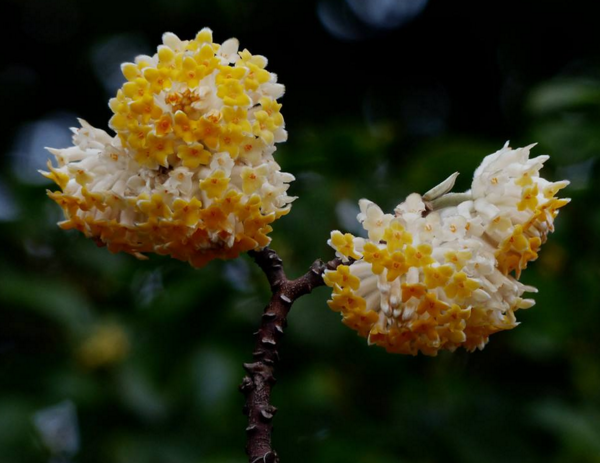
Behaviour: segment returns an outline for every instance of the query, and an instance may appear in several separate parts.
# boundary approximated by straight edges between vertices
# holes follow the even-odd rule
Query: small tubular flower
[[[505,145],[501,150],[485,158],[475,173],[471,190],[465,193],[449,193],[456,174],[425,195],[411,194],[395,210],[395,214],[384,214],[377,205],[365,199],[359,201],[360,213],[357,217],[369,237],[361,238],[333,230],[329,243],[346,264],[326,272],[324,282],[334,290],[329,306],[342,314],[343,322],[368,339],[369,343],[381,346],[393,353],[435,355],[443,349],[452,351],[461,346],[468,350],[483,349],[491,334],[517,326],[515,311],[533,306],[535,301],[521,297],[526,292],[537,292],[535,288],[520,283],[518,279],[529,262],[537,258],[541,245],[545,242],[560,208],[568,203],[570,199],[556,198],[557,192],[568,185],[568,181],[550,182],[540,177],[539,171],[549,156],[529,157],[531,146],[514,150]]]
[[[238,41],[232,38],[221,44],[213,43],[211,30],[203,28],[193,40],[182,40],[172,33],[163,34],[163,42],[153,56],[138,56],[133,63],[122,64],[122,71],[127,81],[108,104],[114,114],[109,123],[117,136],[112,136],[80,119],[81,128],[73,129],[73,146],[65,149],[50,149],[58,164],[42,174],[57,183],[61,191],[48,193],[63,209],[66,219],[58,225],[66,229],[77,229],[114,252],[127,252],[141,258],[147,253],[163,254],[201,266],[216,258],[229,259],[249,250],[268,245],[272,222],[289,212],[293,198],[286,193],[294,176],[283,172],[274,159],[275,143],[286,141],[287,135],[277,99],[284,94],[284,86],[278,83],[276,75],[265,70],[267,59],[239,49]]]

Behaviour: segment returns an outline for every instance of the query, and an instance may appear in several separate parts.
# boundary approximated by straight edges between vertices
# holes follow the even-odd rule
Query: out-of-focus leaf
[[[540,85],[532,91],[526,104],[527,110],[534,116],[547,117],[550,113],[558,111],[597,107],[600,103],[600,85],[597,81],[586,79],[560,79],[554,81],[546,82]]]
[[[546,401],[538,404],[534,409],[534,416],[540,425],[551,432],[564,443],[566,447],[565,451],[575,460],[579,458],[583,461],[600,462],[600,414],[589,409],[574,408],[558,401]]]
[[[22,308],[35,312],[42,317],[46,317],[66,329],[69,334],[78,335],[83,334],[93,319],[89,302],[79,289],[64,279],[58,278],[42,278],[38,276],[26,275],[5,269],[0,273],[0,301],[5,307]]]

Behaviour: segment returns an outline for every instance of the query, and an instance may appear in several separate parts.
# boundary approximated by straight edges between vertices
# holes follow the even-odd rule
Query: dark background
[[[241,413],[243,398],[237,390],[268,292],[264,278],[247,257],[194,270],[182,263],[155,256],[145,262],[99,249],[82,235],[58,230],[59,208],[44,195],[50,185],[37,173],[48,157],[43,146],[66,147],[77,116],[105,129],[111,113],[106,103],[123,81],[118,65],[142,53],[153,53],[165,30],[190,39],[204,26],[211,27],[218,43],[234,35],[253,53],[265,55],[287,90],[282,107],[290,137],[276,152],[279,163],[298,178],[290,192],[298,197],[290,214],[276,223],[272,245],[284,258],[290,275],[299,275],[316,257],[332,258],[326,241],[332,228],[356,232],[357,200],[365,196],[389,211],[411,191],[424,192],[456,170],[462,171],[457,190],[468,188],[472,172],[483,158],[510,140],[513,147],[539,142],[533,153],[552,155],[542,174],[551,180],[570,179],[567,195],[574,200],[558,217],[557,230],[521,279],[540,288],[535,308],[517,314],[523,326],[494,336],[484,352],[444,354],[435,358],[391,356],[354,335],[326,305],[327,288],[299,300],[291,313],[273,400],[278,409],[274,442],[284,462],[428,463],[433,462],[600,462],[599,248],[596,242],[600,220],[597,156],[600,149],[600,40],[597,3],[588,0],[554,1],[333,0],[329,1],[165,0],[88,2],[69,0],[2,0],[3,41],[0,65],[0,255],[0,463],[46,462],[64,450],[61,461],[143,463],[244,462],[245,417]]]

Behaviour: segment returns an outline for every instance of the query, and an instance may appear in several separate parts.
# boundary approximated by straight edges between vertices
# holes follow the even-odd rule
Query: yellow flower
[[[202,218],[205,225],[207,229],[214,230],[226,230],[230,227],[228,227],[227,217],[223,210],[216,204],[214,204],[209,207],[202,210]]]
[[[142,71],[139,66],[133,63],[123,63],[121,66],[121,70],[124,77],[129,81],[134,81],[137,79],[142,77]]]
[[[157,136],[162,137],[169,135],[173,130],[173,116],[170,114],[163,114],[157,122],[155,132]]]
[[[390,255],[390,257],[384,265],[387,269],[387,280],[392,281],[403,275],[408,271],[408,267],[405,256],[402,252],[397,251]]]
[[[244,81],[246,89],[254,91],[262,84],[267,83],[270,79],[270,74],[266,71],[255,64],[251,62],[247,62],[246,64],[248,68],[248,74]]]
[[[173,131],[177,137],[182,139],[186,143],[192,143],[197,140],[198,132],[198,125],[196,121],[190,120],[188,116],[182,111],[177,111],[174,115],[174,124]]]
[[[221,134],[222,129],[220,125],[210,118],[202,117],[198,122],[197,129],[199,138],[203,143],[207,147],[212,150],[216,149],[219,143],[219,138]]]
[[[538,255],[537,252],[541,244],[541,238],[536,236],[528,237],[526,233],[526,228],[520,225],[516,225],[512,233],[500,246],[496,253],[496,257],[498,262],[498,267],[505,275],[516,269],[518,279],[522,270],[526,268],[528,262],[537,259]]]
[[[204,76],[202,69],[199,69],[198,64],[193,57],[188,56],[183,59],[182,63],[182,67],[179,74],[179,81],[186,84],[188,88],[193,88],[197,87],[200,81]]]
[[[360,297],[355,295],[352,290],[348,287],[343,287],[338,291],[334,291],[334,293],[331,301],[329,301],[329,305],[333,310],[340,311],[345,311],[364,310],[366,306],[366,303],[364,299]]]
[[[200,188],[206,193],[208,197],[212,199],[216,198],[220,198],[226,190],[229,183],[229,178],[227,178],[225,172],[222,170],[217,170],[208,177],[200,182]]]
[[[277,128],[277,126],[269,115],[266,111],[256,111],[255,116],[256,120],[253,125],[253,133],[266,143],[268,144],[272,144],[274,140],[274,132]]]
[[[192,144],[185,144],[178,147],[177,155],[179,159],[181,159],[184,166],[194,170],[201,165],[207,165],[210,161],[212,154],[204,148],[203,144],[197,143]]]
[[[168,206],[165,203],[163,198],[160,194],[156,193],[149,198],[145,195],[140,195],[137,202],[137,205],[140,211],[145,214],[151,219],[156,218],[167,218],[171,217],[172,213]]]
[[[43,172],[42,174],[47,178],[55,182],[63,191],[67,185],[70,178],[69,175],[54,168],[48,159],[47,166],[50,172]]]
[[[428,266],[423,269],[424,272],[425,284],[429,289],[433,289],[441,286],[445,286],[454,273],[453,268],[449,265],[441,265],[443,266],[436,267]]]
[[[373,273],[378,275],[382,273],[389,258],[389,254],[386,248],[381,249],[375,244],[369,242],[364,245],[363,256],[364,260],[372,265],[372,269]]]
[[[433,317],[438,317],[445,312],[450,308],[449,304],[439,300],[435,293],[427,292],[424,296],[419,305],[417,311],[420,315],[426,313]]]
[[[222,66],[219,68],[219,72],[216,76],[216,83],[218,86],[223,85],[229,81],[232,80],[240,81],[245,75],[248,69],[240,67]]]
[[[266,67],[267,61],[265,57],[258,55],[253,55],[246,49],[239,53],[241,59],[236,63],[236,66],[248,66],[252,64],[263,70]]]
[[[225,105],[232,106],[243,106],[241,107],[249,106],[251,103],[250,97],[245,93],[244,89],[239,80],[233,78],[231,79],[227,79],[218,87],[217,96],[222,99]]]
[[[195,225],[199,222],[201,215],[201,209],[202,205],[201,201],[196,198],[192,198],[189,202],[178,197],[173,203],[174,220],[183,222],[187,226],[191,227]]]
[[[152,97],[150,89],[149,82],[145,79],[140,77],[132,81],[125,83],[122,88],[124,96],[129,99],[135,102],[143,99],[146,97]]]
[[[262,97],[259,101],[263,111],[266,112],[270,120],[274,127],[279,128],[284,122],[283,117],[280,112],[282,104],[277,103],[274,99],[266,97]],[[266,73],[266,71],[261,71]]]
[[[359,335],[366,336],[379,317],[377,313],[371,310],[366,310],[358,307],[357,309],[342,311],[343,315],[342,322],[347,326],[357,331]],[[359,300],[364,302],[361,298]]]
[[[341,288],[346,288],[348,287],[353,290],[357,290],[360,284],[360,280],[354,275],[350,274],[350,267],[346,265],[339,265],[335,271],[326,271],[324,276],[324,280],[327,285],[332,287],[337,284]]]
[[[219,60],[215,57],[214,53],[214,49],[211,45],[205,44],[200,50],[194,57],[194,58],[198,64],[198,70],[203,76],[207,76],[211,74],[214,70],[218,68]]]
[[[161,117],[162,113],[161,109],[154,104],[154,99],[149,95],[134,101],[130,105],[130,109],[132,114],[145,124],[148,124],[151,119],[155,120]]]
[[[537,184],[533,184],[535,185],[525,187],[523,190],[522,197],[521,201],[518,203],[517,207],[519,211],[524,211],[522,210],[529,209],[534,210],[538,204],[538,200],[537,196],[539,192]]]
[[[471,296],[474,291],[480,287],[479,283],[474,280],[468,278],[464,272],[459,272],[455,274],[453,279],[451,283],[444,287],[444,291],[449,298],[465,299]]]
[[[463,343],[467,340],[467,336],[465,332],[467,325],[466,321],[471,317],[471,308],[462,308],[457,304],[453,304],[449,309],[445,310],[443,314],[438,318],[439,322],[445,324],[444,329],[448,331],[446,335],[450,342],[457,344]]]
[[[101,193],[95,193],[89,192],[87,188],[83,187],[81,190],[81,194],[84,202],[79,204],[80,208],[87,211],[91,210],[96,209],[103,213],[106,208],[105,202],[105,195]]]
[[[421,299],[427,292],[427,287],[424,285],[419,283],[411,284],[405,283],[401,285],[402,291],[402,302],[406,302],[413,297],[417,299]]]
[[[150,85],[150,90],[154,93],[160,93],[162,90],[171,88],[172,83],[171,80],[171,71],[167,68],[153,68],[149,67],[144,69],[143,73],[144,77]]]
[[[355,252],[353,240],[354,238],[350,233],[343,234],[338,231],[333,231],[331,234],[331,240],[330,238],[331,246],[335,249],[343,256],[349,258],[358,259],[361,257]]]
[[[161,165],[165,167],[169,165],[167,161],[168,156],[174,153],[174,143],[172,139],[168,139],[163,137],[158,137],[154,135],[150,134],[147,139],[147,147],[151,152],[154,159]]]
[[[406,259],[409,266],[422,267],[432,264],[435,260],[431,257],[432,249],[431,245],[425,244],[420,244],[415,248],[409,245],[406,246]]]
[[[525,187],[533,184],[532,173],[531,171],[524,171],[520,178],[515,181],[515,184],[522,187]]]
[[[150,167],[150,168],[154,167],[157,163],[155,159],[151,148],[140,148],[135,152],[134,157],[135,161],[141,165],[141,166]]]
[[[205,44],[213,45],[213,37],[211,29],[205,27],[197,33],[195,41],[190,42],[189,47],[190,49],[195,50],[199,46]]]
[[[384,230],[383,240],[386,241],[388,249],[392,252],[396,250],[402,249],[404,245],[411,244],[412,242],[412,235],[406,231],[404,227],[396,220],[392,220],[388,227]]]
[[[175,51],[166,45],[162,45],[157,48],[157,55],[159,63],[158,68],[161,69],[168,68],[172,68],[174,61],[176,57]]]
[[[248,120],[248,113],[246,109],[240,108],[233,108],[229,106],[224,106],[221,111],[223,116],[223,119],[228,125],[237,127],[241,131],[245,133],[252,133],[252,128],[250,123]]]
[[[149,133],[153,128],[148,125],[135,124],[137,125],[129,127],[130,132],[127,140],[129,145],[134,149],[144,148],[146,145],[146,138]]]
[[[221,151],[225,151],[229,153],[233,158],[237,158],[240,148],[241,143],[244,139],[241,129],[239,127],[232,124],[228,124],[220,134],[219,141],[219,148]]]

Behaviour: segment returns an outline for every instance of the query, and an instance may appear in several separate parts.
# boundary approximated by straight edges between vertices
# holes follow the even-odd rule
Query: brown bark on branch
[[[282,261],[275,251],[269,248],[258,251],[253,251],[249,253],[266,275],[271,288],[272,297],[262,316],[260,327],[258,331],[255,349],[253,353],[254,362],[243,364],[247,374],[243,379],[240,389],[245,396],[244,413],[248,415],[247,440],[246,450],[250,463],[277,463],[280,459],[271,446],[272,421],[277,409],[270,404],[270,395],[275,383],[274,369],[279,359],[279,347],[287,322],[287,315],[296,299],[311,292],[314,288],[324,285],[323,274],[326,269],[335,269],[342,263],[339,258],[326,263],[319,259],[312,264],[308,272],[295,280],[287,280]]]

